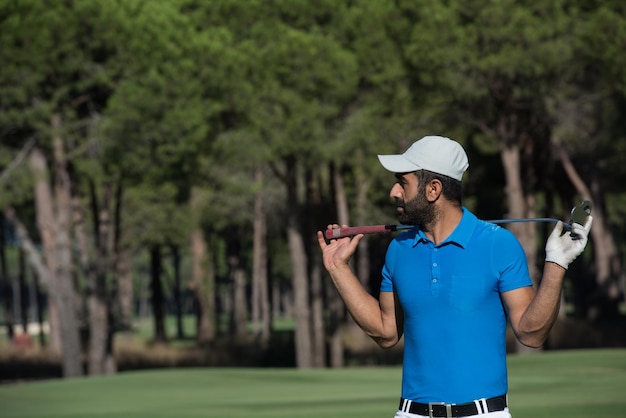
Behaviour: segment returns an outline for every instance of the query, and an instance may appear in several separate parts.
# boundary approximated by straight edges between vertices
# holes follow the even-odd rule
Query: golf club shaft
[[[413,228],[413,225],[373,225],[369,226],[344,227],[333,229],[327,229],[325,232],[325,237],[327,240],[353,236],[360,234],[384,233]],[[556,223],[561,220],[554,218],[525,218],[523,219],[507,219],[491,220],[485,221],[490,223],[499,224],[526,222],[549,222]],[[564,222],[564,227],[567,229],[571,229],[570,225]]]

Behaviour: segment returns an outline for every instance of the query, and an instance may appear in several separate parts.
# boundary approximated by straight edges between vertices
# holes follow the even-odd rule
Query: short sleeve
[[[380,290],[382,292],[393,292],[394,288],[393,283],[393,275],[395,259],[396,259],[397,245],[393,240],[388,247],[386,252],[385,263],[382,269],[382,278]]]
[[[492,248],[493,254],[494,265],[499,275],[499,292],[505,292],[527,286],[532,286],[532,282],[529,272],[527,258],[523,248],[516,237],[509,231],[505,229],[501,229],[501,233],[497,235]]]

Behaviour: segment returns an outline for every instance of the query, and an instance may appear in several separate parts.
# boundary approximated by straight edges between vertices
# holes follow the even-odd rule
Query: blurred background
[[[310,368],[339,367],[357,364],[400,364],[402,347],[379,351],[350,320],[324,271],[315,233],[330,223],[358,225],[395,223],[393,203],[387,194],[396,179],[378,165],[376,154],[401,152],[420,137],[434,133],[461,141],[471,160],[464,182],[464,205],[484,219],[554,217],[568,221],[571,208],[585,198],[592,201],[594,222],[587,250],[568,269],[559,319],[544,349],[626,347],[625,267],[626,239],[626,4],[620,1],[556,0],[543,1],[311,0],[66,0],[0,0],[0,380],[103,374],[138,368],[192,366],[260,366]],[[364,285],[376,296],[386,247],[393,234],[369,235],[360,245],[353,265]],[[540,277],[546,239],[553,224],[508,224],[525,248],[534,281]],[[509,352],[527,351],[510,339]]]

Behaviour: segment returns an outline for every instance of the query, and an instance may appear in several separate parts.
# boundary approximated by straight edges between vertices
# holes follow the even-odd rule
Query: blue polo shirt
[[[425,403],[432,402],[463,403],[478,399],[502,395],[508,391],[506,360],[506,331],[507,321],[500,297],[500,293],[531,285],[526,256],[517,238],[510,231],[493,224],[478,219],[464,207],[460,223],[445,241],[435,246],[418,227],[400,234],[389,245],[382,273],[381,292],[396,292],[404,314],[404,352],[402,386],[402,398]]]

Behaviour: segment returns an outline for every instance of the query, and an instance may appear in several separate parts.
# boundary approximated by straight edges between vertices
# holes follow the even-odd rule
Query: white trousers
[[[487,418],[512,418],[507,407],[503,411],[499,411],[487,413],[486,414],[474,415],[474,417]],[[394,418],[428,418],[428,416],[425,416],[398,411],[397,411]]]

